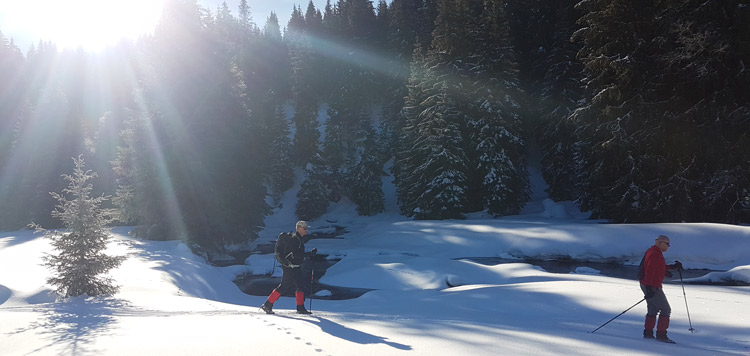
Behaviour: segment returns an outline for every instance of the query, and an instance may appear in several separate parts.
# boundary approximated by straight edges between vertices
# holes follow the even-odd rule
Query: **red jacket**
[[[644,275],[640,282],[641,284],[657,288],[662,288],[662,284],[667,272],[667,268],[663,254],[659,247],[654,245],[646,251],[644,258]]]

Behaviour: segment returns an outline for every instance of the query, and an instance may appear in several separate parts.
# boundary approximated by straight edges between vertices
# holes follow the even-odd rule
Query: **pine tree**
[[[469,196],[480,203],[475,208],[486,209],[492,216],[518,214],[529,198],[529,184],[525,161],[526,157],[526,149],[519,112],[522,94],[520,87],[515,53],[512,49],[509,27],[504,8],[504,2],[488,0],[474,11],[480,14],[476,32],[469,35],[472,46],[464,61],[470,64],[467,75],[475,80],[468,110],[471,114],[467,121],[471,145],[466,149],[471,158],[473,181],[477,182],[475,191],[481,199]]]
[[[269,39],[274,41],[281,42],[282,38],[282,35],[280,30],[280,26],[277,14],[275,12],[271,12],[268,17],[263,31],[264,36]]]
[[[295,101],[295,113],[292,119],[295,125],[294,142],[294,158],[297,165],[304,167],[307,163],[312,161],[319,152],[319,142],[320,136],[318,118],[319,100],[321,96],[319,89],[319,83],[316,79],[317,59],[310,43],[310,38],[306,31],[306,21],[300,9],[295,6],[288,25],[285,39],[289,47],[291,70],[292,95]]]
[[[399,200],[404,214],[421,218],[457,218],[468,212],[486,209],[493,215],[517,214],[528,198],[528,177],[525,168],[525,144],[521,134],[520,119],[517,113],[520,94],[514,52],[510,50],[508,28],[501,2],[440,1],[431,47],[424,61],[418,59],[412,69],[412,77],[403,113],[405,120],[403,143],[394,167],[399,191]]]
[[[435,22],[439,12],[438,0],[424,0],[420,10],[420,16],[418,17],[419,29],[417,37],[417,41],[421,43],[431,43],[432,39],[432,35],[435,28]]]
[[[297,200],[296,215],[299,219],[306,220],[314,220],[324,214],[328,208],[330,197],[330,191],[325,182],[326,177],[330,176],[330,172],[327,172],[325,168],[319,165],[314,164],[310,164],[306,171],[305,178],[301,184],[301,188],[297,195]]]
[[[420,105],[428,94],[428,83],[423,81],[426,71],[424,53],[421,45],[418,42],[415,46],[413,59],[411,63],[411,74],[407,84],[408,95],[404,98],[404,105],[400,114],[403,118],[403,125],[400,131],[394,154],[394,163],[392,170],[399,206],[402,214],[406,216],[413,216],[416,206],[418,185],[421,177],[412,174],[422,158],[412,153],[412,145],[419,135],[418,126],[420,119]]]
[[[421,15],[420,11],[423,5],[423,0],[393,0],[390,5],[389,22],[389,44],[394,54],[398,59],[407,63],[411,61],[412,53],[420,32],[420,22],[413,19],[420,19]]]
[[[439,219],[462,218],[465,210],[467,183],[466,173],[468,160],[463,149],[463,141],[459,125],[461,115],[445,81],[444,66],[435,59],[428,60],[423,64],[427,71],[414,70],[405,109],[406,124],[404,128],[403,147],[397,156],[395,171],[399,202],[403,214],[420,219]]]
[[[552,20],[554,24],[550,36],[553,40],[546,51],[547,55],[541,64],[545,71],[540,94],[540,105],[539,113],[541,117],[538,136],[538,141],[541,149],[542,173],[549,188],[547,192],[554,201],[576,200],[578,196],[575,182],[576,166],[574,146],[576,142],[575,135],[575,126],[567,119],[577,107],[583,96],[581,82],[582,65],[576,58],[579,47],[578,43],[569,41],[571,36],[577,28],[576,23],[578,13],[573,6],[578,0],[571,0],[554,5],[555,15]]]
[[[32,224],[38,231],[44,231],[58,253],[45,256],[45,265],[53,271],[53,276],[46,281],[56,287],[56,292],[65,297],[74,297],[84,295],[95,296],[115,293],[118,288],[111,279],[103,275],[120,264],[125,258],[121,256],[109,256],[104,253],[111,236],[106,226],[113,221],[111,210],[101,208],[101,204],[109,198],[105,196],[94,198],[90,196],[93,187],[88,180],[98,177],[96,173],[85,169],[84,159],[80,156],[73,159],[75,166],[74,175],[63,175],[70,185],[61,194],[53,192],[52,195],[59,203],[51,216],[61,219],[68,232],[54,232],[42,230],[40,226]]]
[[[420,219],[437,219],[462,218],[468,202],[468,183],[469,161],[465,151],[464,130],[467,120],[466,116],[467,93],[461,89],[466,83],[462,75],[465,65],[460,57],[463,52],[468,29],[462,21],[473,15],[466,13],[468,9],[465,2],[446,1],[440,1],[440,9],[431,48],[423,60],[416,55],[404,112],[406,123],[402,140],[404,145],[397,157],[395,170],[398,175],[396,181],[402,213]]]
[[[317,37],[322,35],[323,31],[323,16],[321,12],[316,8],[312,0],[310,0],[306,9],[304,17],[305,23],[305,32],[310,36]]]
[[[116,215],[117,220],[124,223],[138,226],[137,236],[157,240],[163,240],[185,233],[181,229],[181,219],[172,208],[177,204],[172,192],[160,182],[168,181],[167,173],[163,164],[163,157],[158,154],[160,150],[153,141],[154,134],[151,119],[135,112],[130,112],[120,136],[122,143],[117,150],[117,157],[112,163],[112,167],[117,176],[118,187],[115,195],[112,199],[113,205],[117,208]]]
[[[0,201],[4,202],[0,207],[0,229],[18,229],[28,222],[27,217],[22,215],[28,212],[23,205],[19,205],[22,194],[18,194],[19,186],[13,184],[14,180],[10,178],[12,172],[17,171],[11,165],[15,157],[14,153],[18,151],[20,134],[23,118],[28,111],[23,95],[27,92],[24,88],[29,85],[18,79],[23,78],[26,64],[21,52],[11,39],[6,38],[0,31],[0,78],[6,78],[0,81],[0,93],[4,93],[0,107],[0,167],[0,172],[4,172],[4,178],[0,180]]]
[[[386,48],[388,34],[388,30],[390,21],[390,11],[387,2],[384,0],[379,0],[377,7],[376,18],[376,31],[374,35],[374,42],[378,48],[382,49]]]
[[[420,133],[412,148],[416,157],[425,157],[423,164],[419,165],[412,174],[424,180],[417,192],[416,201],[416,207],[413,211],[413,216],[418,219],[455,219],[462,218],[466,207],[467,179],[467,158],[463,149],[463,140],[460,129],[457,123],[461,116],[451,95],[448,94],[449,89],[443,82],[442,86],[436,88],[436,92],[424,101],[425,109],[419,115],[423,117],[417,127]]]
[[[307,96],[302,96],[297,102],[293,119],[295,125],[294,146],[294,159],[298,166],[303,166],[312,161],[315,156],[319,154],[319,142],[320,136],[318,120],[318,106],[314,99]]]
[[[275,114],[275,118],[270,129],[272,136],[272,141],[270,145],[269,152],[271,163],[269,170],[269,179],[272,194],[277,198],[287,189],[291,188],[294,182],[293,163],[291,156],[292,145],[289,136],[289,127],[282,108],[280,104],[276,107]]]
[[[588,75],[586,81],[589,91],[588,103],[571,115],[579,129],[577,135],[583,139],[577,154],[582,163],[579,189],[583,208],[593,210],[594,216],[618,221],[647,222],[656,221],[737,221],[743,219],[743,213],[738,207],[746,194],[748,164],[746,159],[726,154],[729,147],[746,148],[748,140],[744,130],[748,110],[747,77],[743,64],[747,58],[748,31],[743,31],[741,9],[731,3],[665,1],[654,3],[592,1],[577,5],[587,11],[580,21],[584,27],[576,33],[585,45],[580,53]]]
[[[357,205],[357,211],[360,215],[364,215],[368,216],[377,214],[384,210],[384,195],[382,188],[383,165],[381,161],[375,140],[373,139],[374,135],[370,135],[364,144],[364,149],[359,161],[353,169],[350,175],[350,193],[352,201]]]
[[[254,23],[252,18],[250,6],[248,5],[247,0],[241,0],[239,6],[239,20],[240,28],[245,31],[251,32],[255,31],[256,27],[255,23]]]
[[[745,154],[730,154],[750,151],[750,137],[747,132],[750,115],[750,73],[745,69],[750,57],[750,10],[736,1],[718,2],[680,1],[666,1],[664,16],[671,25],[661,37],[660,51],[656,53],[656,64],[660,70],[653,86],[656,99],[653,105],[663,112],[664,130],[658,137],[661,141],[658,147],[668,164],[658,164],[663,175],[658,202],[663,218],[676,221],[716,221],[734,223],[750,221],[750,161]],[[684,190],[689,190],[689,199],[675,201],[674,197],[685,196]]]
[[[657,154],[660,137],[666,128],[661,123],[662,115],[650,104],[657,93],[651,84],[662,70],[653,64],[655,56],[663,50],[659,44],[658,36],[666,32],[661,28],[668,25],[659,18],[663,10],[655,3],[644,1],[596,1],[579,3],[578,7],[587,11],[579,21],[583,28],[574,35],[584,43],[579,55],[584,64],[587,75],[585,82],[589,97],[586,105],[576,110],[572,116],[581,142],[576,153],[581,163],[579,174],[576,178],[582,209],[592,211],[593,217],[612,219],[616,221],[651,221],[662,213],[660,208],[652,203],[659,193],[655,188],[661,184],[659,177],[666,161]],[[684,202],[688,197],[681,193],[671,199]]]
[[[169,235],[170,239],[180,237],[189,241],[191,247],[199,246],[211,252],[219,252],[229,244],[246,244],[256,236],[269,209],[265,202],[266,190],[264,186],[268,165],[254,165],[247,162],[263,162],[266,151],[256,147],[252,128],[258,126],[258,118],[253,116],[248,100],[262,91],[253,76],[259,73],[256,58],[243,49],[241,40],[239,48],[221,39],[210,15],[206,16],[194,2],[174,1],[165,8],[165,16],[146,49],[147,57],[144,61],[150,74],[143,80],[143,112],[154,114],[150,121],[151,138],[158,149],[154,151],[163,194],[155,196],[167,207],[168,226],[177,226],[179,235]],[[242,40],[254,40],[256,35],[242,32]]]
[[[399,137],[404,125],[404,118],[400,112],[405,106],[404,99],[408,93],[407,85],[410,75],[409,63],[411,63],[420,29],[420,22],[413,19],[421,17],[422,0],[393,0],[390,5],[388,14],[389,24],[388,22],[387,49],[392,59],[388,71],[388,77],[384,79],[385,91],[381,125],[381,135],[384,142],[383,148],[385,156],[394,156],[397,151]]]

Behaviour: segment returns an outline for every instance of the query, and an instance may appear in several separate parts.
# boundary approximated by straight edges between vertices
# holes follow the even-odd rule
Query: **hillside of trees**
[[[296,209],[299,218],[312,220],[322,215],[331,202],[348,196],[363,216],[383,211],[382,175],[393,174],[402,215],[416,219],[454,219],[479,210],[497,216],[518,214],[530,197],[526,155],[530,143],[539,144],[549,196],[557,200],[575,200],[595,218],[618,222],[750,222],[750,68],[750,1],[516,0],[330,0],[324,9],[294,7],[288,24],[280,24],[275,13],[257,25],[246,0],[237,8],[204,9],[193,0],[169,0],[155,33],[132,43],[126,42],[100,53],[57,49],[53,43],[40,42],[24,54],[11,39],[0,34],[0,229],[18,229],[33,221],[50,228],[62,225],[50,215],[56,203],[51,193],[63,190],[72,157],[82,156],[98,177],[93,183],[97,194],[112,195],[119,223],[139,226],[138,235],[155,239],[182,238],[209,249],[253,241],[280,194],[292,186],[295,167],[306,170]]]

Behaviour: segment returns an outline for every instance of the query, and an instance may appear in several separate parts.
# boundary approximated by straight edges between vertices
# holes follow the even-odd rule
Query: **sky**
[[[305,246],[338,261],[318,282],[328,285],[374,289],[357,298],[346,300],[320,299],[332,293],[324,288],[310,306],[313,316],[294,315],[294,298],[283,297],[275,304],[276,315],[267,315],[258,310],[266,297],[243,294],[232,281],[242,273],[281,275],[270,254],[253,254],[241,264],[213,267],[179,241],[149,241],[131,238],[128,227],[117,227],[108,253],[127,256],[127,260],[110,274],[121,290],[111,297],[56,299],[45,281],[49,273],[41,264],[42,254],[52,252],[49,241],[27,230],[0,233],[0,348],[4,356],[29,355],[282,355],[647,355],[750,355],[750,286],[704,285],[691,282],[731,280],[750,284],[750,226],[690,223],[658,224],[606,224],[588,219],[570,202],[553,202],[544,196],[538,171],[530,166],[535,198],[520,215],[494,219],[477,212],[465,220],[415,221],[398,216],[392,177],[383,177],[387,211],[372,217],[358,217],[354,205],[345,199],[331,206],[325,216],[310,222],[312,232],[329,232],[336,226],[344,226],[348,232],[336,239],[312,239]],[[612,277],[593,267],[578,267],[566,273],[554,273],[523,261],[523,257],[605,261],[635,265],[660,233],[671,237],[671,248],[664,254],[668,264],[679,259],[692,277],[681,283],[677,277],[668,279],[664,291],[673,309],[669,335],[678,344],[670,345],[641,339],[646,307],[637,282],[631,278]],[[294,229],[294,202],[302,171],[298,171],[297,185],[285,193],[257,242],[272,242],[280,232]],[[503,258],[507,263],[493,265],[473,262],[465,257]]]
[[[145,33],[150,33],[158,21],[165,0],[22,0],[0,0],[0,29],[5,37],[12,38],[22,52],[26,53],[30,46],[41,40],[57,42],[59,48],[75,48],[82,47],[88,50],[96,51],[116,43],[122,38],[134,39]],[[272,11],[277,14],[282,30],[286,25],[295,5],[301,6],[305,12],[309,1],[269,0],[248,0],[253,19],[261,29]],[[217,8],[225,0],[198,0],[199,5],[215,13]],[[227,4],[234,15],[238,15],[238,6],[241,0],[226,0]],[[326,0],[313,0],[314,5],[323,12]]]

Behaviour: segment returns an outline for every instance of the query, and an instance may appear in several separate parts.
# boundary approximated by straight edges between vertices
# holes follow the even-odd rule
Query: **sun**
[[[11,22],[11,26],[24,32],[35,40],[50,41],[54,43],[60,48],[82,48],[93,52],[115,44],[123,39],[134,39],[153,30],[160,17],[165,0],[24,0],[14,1],[12,5],[6,4],[3,9],[6,13],[5,20]]]

